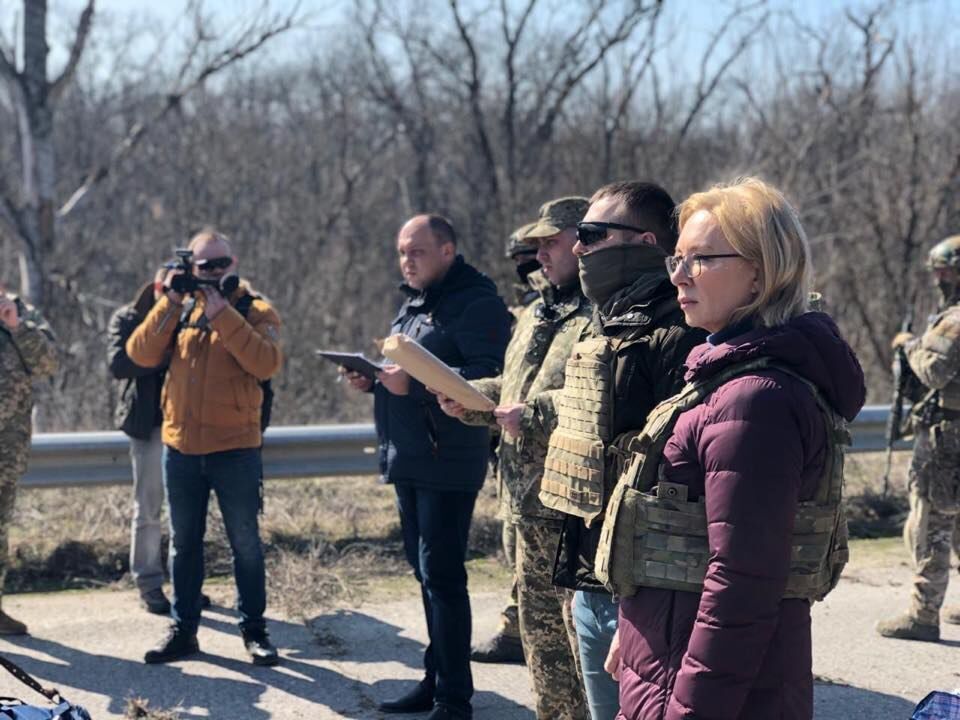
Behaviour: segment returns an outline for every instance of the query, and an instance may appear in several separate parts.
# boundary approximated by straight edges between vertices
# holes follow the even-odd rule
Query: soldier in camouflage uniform
[[[26,470],[31,438],[31,413],[33,406],[33,381],[53,376],[58,366],[53,334],[46,322],[37,311],[16,297],[7,295],[0,287],[0,594],[1,598],[8,553],[8,534],[13,515],[17,481]],[[0,610],[0,635],[21,635],[27,632],[26,626]]]
[[[886,637],[937,642],[940,637],[939,621],[950,574],[950,553],[960,506],[960,343],[960,234],[943,240],[930,251],[927,262],[939,291],[940,306],[922,336],[914,337],[909,333],[900,333],[894,338],[893,348],[903,347],[911,370],[926,390],[925,397],[914,407],[915,446],[908,479],[910,513],[904,529],[904,539],[916,567],[909,613],[878,623],[877,631]],[[943,620],[958,622],[960,615],[956,609],[944,608]]]
[[[505,257],[514,262],[518,280],[513,283],[513,304],[508,308],[515,318],[518,318],[522,310],[540,297],[539,286],[550,284],[545,279],[540,271],[541,266],[536,257],[538,249],[537,243],[526,239],[525,234],[537,224],[535,222],[523,225],[512,232],[507,241],[505,253]]]
[[[486,663],[523,663],[524,659],[520,633],[518,611],[516,565],[516,529],[511,520],[509,512],[503,512],[502,505],[498,516],[502,524],[501,530],[503,553],[510,567],[514,568],[509,601],[502,611],[497,631],[492,638],[472,649],[471,660]],[[526,307],[541,297],[541,291],[548,289],[550,284],[540,269],[540,264],[536,257],[538,246],[536,242],[525,240],[525,233],[535,226],[534,222],[515,229],[508,238],[505,250],[505,257],[514,262],[518,279],[513,285],[514,304],[508,307],[516,323]],[[499,427],[495,426],[492,442],[499,443]],[[497,460],[495,453],[490,467],[496,474]]]
[[[563,619],[564,591],[553,587],[551,570],[559,539],[562,515],[543,506],[537,497],[549,438],[523,414],[528,403],[535,402],[539,394],[562,387],[566,362],[574,345],[591,320],[592,310],[581,291],[577,277],[577,261],[571,250],[576,240],[575,226],[589,206],[586,198],[558,198],[542,206],[538,223],[526,236],[538,238],[538,257],[552,286],[521,313],[507,352],[502,376],[472,382],[482,392],[499,403],[492,413],[466,412],[457,404],[443,398],[442,407],[469,424],[500,425],[503,429],[499,450],[498,486],[502,512],[509,516],[517,530],[516,570],[518,582],[520,629],[524,652],[536,695],[536,716],[543,720],[582,720],[588,717],[585,699],[578,678],[578,667]]]

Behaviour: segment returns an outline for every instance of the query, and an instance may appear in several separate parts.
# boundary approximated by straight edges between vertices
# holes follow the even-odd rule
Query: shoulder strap
[[[769,366],[771,360],[765,356],[749,361],[732,365],[704,381],[689,383],[676,395],[661,402],[650,413],[642,433],[635,441],[642,452],[649,458],[657,458],[657,462],[643,462],[632,482],[633,487],[647,492],[656,484],[659,459],[680,415],[703,401],[705,397],[734,377]]]
[[[254,300],[259,299],[261,297],[248,292],[245,293],[239,298],[234,307],[246,320],[252,307]]]
[[[0,664],[6,669],[16,678],[34,690],[53,702],[58,703],[62,702],[62,697],[57,689],[53,688],[45,688],[27,672],[4,656],[0,655]]]

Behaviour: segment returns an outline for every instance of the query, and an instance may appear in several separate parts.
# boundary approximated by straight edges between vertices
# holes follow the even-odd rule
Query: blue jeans
[[[613,720],[619,712],[619,685],[604,669],[604,663],[618,625],[618,604],[609,594],[577,591],[575,595],[573,617],[577,635],[586,694],[592,720]]]
[[[171,547],[170,561],[173,586],[172,617],[180,628],[189,633],[196,633],[201,613],[200,597],[204,574],[203,544],[210,491],[215,491],[232,553],[242,632],[257,634],[265,629],[264,615],[266,602],[264,557],[258,529],[258,514],[260,507],[261,461],[259,448],[238,449],[201,455],[187,455],[165,445],[163,457],[164,482],[170,509]]]
[[[467,585],[465,562],[469,529],[477,492],[435,491],[399,483],[395,485],[405,554],[420,585],[429,640],[424,656],[426,682],[435,688],[435,702],[470,712],[473,687],[470,665],[471,614]]]

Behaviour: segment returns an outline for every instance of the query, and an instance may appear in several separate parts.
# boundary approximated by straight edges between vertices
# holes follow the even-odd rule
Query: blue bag
[[[960,695],[939,691],[930,692],[917,706],[910,720],[960,720]]]
[[[55,707],[47,708],[29,705],[18,699],[12,698],[0,698],[0,720],[91,720],[90,716],[86,710],[80,706],[73,705],[64,699],[56,689],[43,687],[29,674],[10,660],[0,656],[0,664],[5,668],[15,677],[54,703]]]

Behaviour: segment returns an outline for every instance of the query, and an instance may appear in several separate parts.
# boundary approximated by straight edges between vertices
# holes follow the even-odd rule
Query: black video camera
[[[227,275],[217,279],[204,279],[193,274],[193,251],[188,249],[177,249],[175,252],[177,259],[164,265],[165,269],[179,270],[183,272],[171,277],[169,283],[169,289],[181,295],[193,293],[204,286],[213,288],[226,298],[230,295],[239,287],[239,279],[237,275]]]

